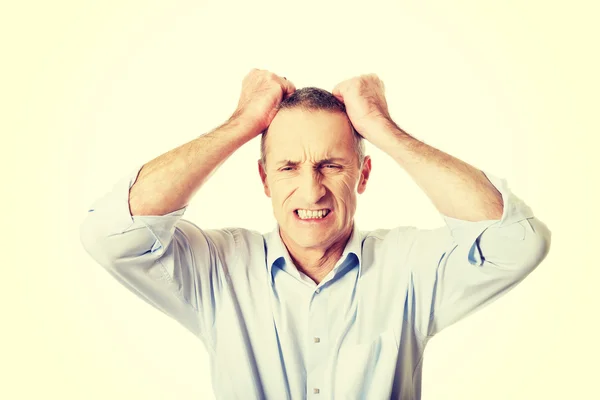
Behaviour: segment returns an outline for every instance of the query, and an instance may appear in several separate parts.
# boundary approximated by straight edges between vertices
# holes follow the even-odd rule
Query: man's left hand
[[[345,104],[347,114],[352,124],[359,134],[372,143],[377,143],[377,139],[372,137],[373,133],[379,132],[382,124],[387,125],[392,122],[385,97],[385,87],[383,81],[375,74],[367,74],[352,78],[341,82],[336,85],[332,92],[334,96]]]

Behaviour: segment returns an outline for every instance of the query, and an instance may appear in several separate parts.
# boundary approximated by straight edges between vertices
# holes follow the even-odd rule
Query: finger
[[[341,91],[342,87],[342,86],[341,82],[340,84],[337,84],[332,91],[332,95],[338,99],[339,100],[343,102],[343,96]]]
[[[339,85],[340,84],[336,85],[333,89],[331,93],[335,96],[339,96],[340,94],[340,90]]]
[[[291,81],[287,80],[284,76],[281,80],[281,84],[283,89],[283,97],[284,99],[288,97],[296,91],[296,87],[295,86]]]

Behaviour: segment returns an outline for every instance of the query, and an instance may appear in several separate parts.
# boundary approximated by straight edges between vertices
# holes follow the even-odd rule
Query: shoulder
[[[267,237],[268,233],[264,234],[256,230],[239,227],[229,227],[224,229],[231,233],[235,241],[238,252],[239,251],[245,252],[256,251],[258,247],[262,248],[264,247],[264,243]]]
[[[201,228],[189,220],[182,219],[177,222],[175,229],[175,234],[176,240],[184,243],[193,254],[199,257],[209,257],[214,261],[218,260],[230,268],[239,263],[246,265],[257,262],[262,259],[264,260],[265,248],[265,235],[255,230],[233,226],[218,228]]]

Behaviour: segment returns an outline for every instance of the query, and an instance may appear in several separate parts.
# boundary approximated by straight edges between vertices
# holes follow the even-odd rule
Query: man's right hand
[[[271,72],[254,68],[245,77],[242,82],[242,88],[239,101],[238,106],[233,115],[247,120],[257,128],[254,131],[257,135],[266,130],[277,113],[277,108],[282,100],[290,96],[296,89],[292,82]]]
[[[131,215],[164,215],[188,205],[193,195],[222,163],[242,145],[267,129],[277,112],[277,108],[283,99],[293,93],[296,89],[292,83],[268,71],[253,69],[243,80],[242,91],[237,109],[227,122],[208,133],[202,135],[187,143],[169,151],[143,165],[130,191],[129,202]]]

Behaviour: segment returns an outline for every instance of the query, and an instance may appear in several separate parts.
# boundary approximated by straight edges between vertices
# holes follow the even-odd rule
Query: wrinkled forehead
[[[350,162],[354,156],[354,134],[350,123],[345,113],[319,110],[286,109],[279,111],[270,124],[265,144],[267,164],[283,159],[300,161],[310,158],[319,158],[346,157]]]

